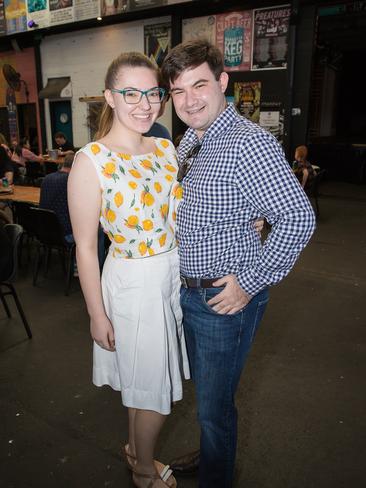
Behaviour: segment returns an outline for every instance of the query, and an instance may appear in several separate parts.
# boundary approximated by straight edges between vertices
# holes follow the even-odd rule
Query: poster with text
[[[27,0],[27,8],[28,12],[27,19],[28,30],[32,30],[35,28],[29,26],[30,21],[32,21],[36,24],[37,28],[41,28],[48,27],[50,22],[49,13],[49,9],[48,0]]]
[[[261,81],[254,81],[252,82],[234,82],[234,101],[235,105],[241,114],[253,122],[259,123],[260,115]]]
[[[0,36],[2,36],[6,35],[6,23],[5,18],[4,1],[2,0],[0,0]]]
[[[74,0],[49,0],[50,20],[50,25],[62,24],[74,21]]]
[[[185,19],[182,20],[182,41],[194,40],[200,38],[206,39],[213,44],[216,44],[216,16],[213,15],[211,16],[200,17]]]
[[[291,9],[289,5],[274,8],[260,9],[254,11],[253,55],[252,64],[252,70],[271,69],[285,69],[287,65],[288,38],[289,24]]]
[[[151,9],[149,8],[159,7],[167,4],[167,0],[129,0],[128,5],[128,10],[132,10],[132,11],[136,10]]]
[[[171,23],[169,22],[157,24],[144,25],[144,38],[145,54],[160,67],[171,46]]]
[[[283,144],[284,140],[284,110],[282,102],[268,101],[262,101],[260,108],[260,116],[259,125],[270,132],[275,136],[279,143]]]
[[[11,0],[5,0],[5,12],[6,26],[7,34],[10,34],[18,32],[22,32],[27,30],[27,13],[26,2],[21,0],[17,1]]]
[[[74,0],[74,20],[77,21],[94,18],[100,16],[100,9],[101,7],[100,0]]]
[[[100,13],[101,17],[106,16],[119,14],[125,12],[128,8],[128,0],[100,0]]]
[[[252,37],[252,11],[243,11],[239,12],[233,12],[226,14],[221,14],[216,16],[216,44],[222,52],[224,56],[224,65],[225,71],[245,71],[250,70]]]

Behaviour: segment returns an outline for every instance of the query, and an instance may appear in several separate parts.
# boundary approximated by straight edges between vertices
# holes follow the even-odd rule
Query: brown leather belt
[[[186,288],[210,288],[214,287],[212,284],[221,278],[192,278],[186,277],[181,275],[180,277],[182,286]]]

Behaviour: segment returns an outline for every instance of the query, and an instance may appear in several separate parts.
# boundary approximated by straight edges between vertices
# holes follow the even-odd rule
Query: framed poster
[[[263,9],[258,9],[254,11],[253,46],[252,70],[275,69],[287,69],[287,63],[288,40],[289,22],[291,9],[289,5]]]
[[[260,108],[261,86],[261,81],[253,81],[251,82],[234,82],[234,102],[239,112],[244,116],[253,122],[259,123],[260,117]]]
[[[224,56],[224,67],[225,71],[246,71],[250,70],[252,42],[252,11],[243,11],[239,12],[233,12],[226,14],[221,14],[216,16],[216,44],[222,52]]]

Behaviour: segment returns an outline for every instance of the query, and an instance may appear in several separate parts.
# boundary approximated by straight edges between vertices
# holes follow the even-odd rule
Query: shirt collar
[[[220,114],[205,132],[201,139],[201,143],[202,141],[208,139],[217,138],[222,132],[226,131],[229,126],[239,117],[239,115],[233,103],[229,103],[226,109],[222,112]],[[185,139],[188,141],[197,143],[199,140],[195,130],[193,128],[189,128],[186,133]]]

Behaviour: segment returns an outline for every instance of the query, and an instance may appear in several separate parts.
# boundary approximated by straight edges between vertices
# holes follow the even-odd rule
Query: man
[[[199,473],[199,488],[228,488],[232,486],[237,442],[237,414],[234,399],[242,370],[268,301],[268,287],[278,282],[287,275],[312,234],[315,226],[315,218],[310,204],[284,157],[282,149],[271,134],[238,114],[233,105],[226,103],[225,94],[229,76],[224,72],[221,51],[203,39],[178,45],[169,52],[162,66],[163,79],[170,84],[170,91],[177,115],[189,126],[178,148],[180,167],[178,179],[182,179],[184,197],[178,209],[177,223],[182,280],[181,301],[192,376],[195,383],[199,422],[201,430]],[[264,216],[273,227],[263,246],[252,224],[260,216]],[[186,459],[188,465],[196,460],[194,456]]]
[[[62,132],[56,132],[54,136],[54,137],[59,153],[60,156],[64,156],[68,153],[71,153],[70,154],[75,152],[75,148],[74,147],[67,139],[64,133]]]
[[[74,159],[74,153],[67,153],[63,164],[60,170],[50,174],[45,177],[42,183],[40,198],[40,207],[50,210],[55,212],[61,224],[64,231],[65,239],[72,244],[73,240],[72,230],[69,213],[67,197],[67,184],[69,175]]]

